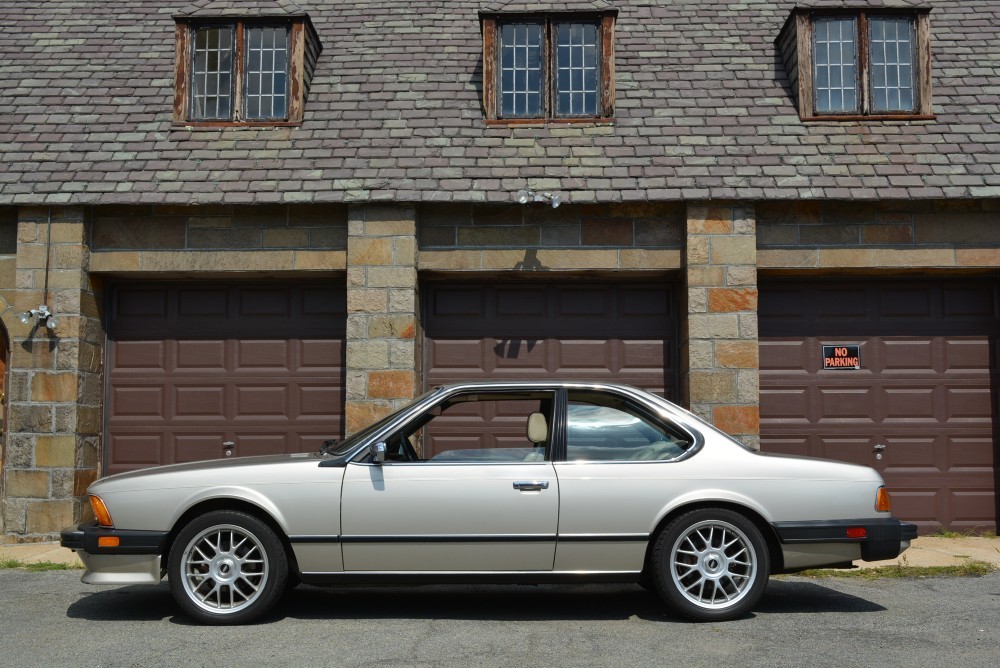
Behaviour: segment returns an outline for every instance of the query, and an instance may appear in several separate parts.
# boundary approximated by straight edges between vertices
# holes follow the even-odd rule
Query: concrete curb
[[[858,566],[865,568],[902,564],[909,566],[955,566],[972,561],[981,561],[988,562],[1000,567],[1000,537],[958,537],[954,538],[931,536],[924,536],[916,539],[908,550],[895,559],[877,562],[854,562]],[[0,559],[13,559],[24,563],[47,562],[81,565],[75,553],[54,543],[34,543],[32,544],[0,545]]]

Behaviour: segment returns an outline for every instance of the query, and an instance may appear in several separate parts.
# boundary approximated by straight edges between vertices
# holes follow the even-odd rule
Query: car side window
[[[622,398],[606,395],[580,396],[571,394],[567,412],[567,460],[572,461],[665,461],[675,459],[684,453],[691,445],[691,439],[679,430],[648,415]]]
[[[539,462],[550,458],[554,392],[529,392],[471,393],[456,395],[429,410],[386,439],[386,462],[471,463],[502,463]]]

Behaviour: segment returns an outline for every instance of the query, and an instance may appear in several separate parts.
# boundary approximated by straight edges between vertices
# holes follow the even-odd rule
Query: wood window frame
[[[613,123],[615,100],[614,30],[617,12],[594,13],[495,14],[481,16],[483,43],[482,79],[484,112],[487,125],[602,124]],[[519,21],[543,23],[544,31],[545,93],[543,97],[543,115],[536,117],[503,117],[500,113],[499,29],[502,24]],[[599,49],[598,115],[594,116],[555,116],[553,74],[555,58],[551,44],[554,37],[554,23],[592,23],[598,25]]]
[[[188,127],[256,127],[299,126],[303,120],[304,96],[303,74],[305,70],[305,22],[303,18],[279,19],[269,18],[253,19],[177,21],[175,29],[175,78],[173,112],[173,125]],[[247,28],[262,26],[278,27],[283,25],[288,27],[288,104],[286,119],[273,119],[247,120],[242,117],[245,100],[244,75],[246,67],[245,37]],[[231,119],[195,119],[190,116],[191,94],[191,69],[195,30],[208,27],[233,27],[235,42],[233,68],[233,110]]]
[[[930,34],[929,8],[897,10],[890,8],[870,8],[853,10],[847,8],[825,10],[813,9],[800,9],[795,13],[796,48],[798,76],[797,96],[801,120],[814,122],[871,120],[935,120],[932,105]],[[883,17],[910,18],[914,25],[914,53],[915,57],[914,92],[916,103],[914,111],[885,112],[870,113],[871,106],[870,73],[868,47],[868,17]],[[860,113],[816,114],[815,109],[814,65],[813,55],[815,18],[851,17],[857,19],[857,55],[858,84]]]

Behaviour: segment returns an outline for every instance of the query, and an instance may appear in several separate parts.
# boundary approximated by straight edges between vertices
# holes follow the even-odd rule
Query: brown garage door
[[[428,387],[444,383],[473,380],[594,380],[631,384],[671,398],[676,394],[676,314],[673,288],[667,283],[633,283],[581,282],[520,282],[480,284],[457,281],[424,284],[422,292],[425,306],[425,381]],[[523,437],[525,424],[511,425],[504,415],[460,414],[451,428],[455,438],[467,429],[470,443],[479,442],[472,436],[488,431],[500,436]],[[431,442],[426,456],[435,455],[435,445]]]
[[[919,525],[923,533],[946,527],[955,530],[995,530],[997,514],[996,485],[995,404],[991,383],[997,367],[998,297],[994,283],[983,281],[797,281],[762,282],[760,294],[761,406],[762,448],[768,451],[810,455],[866,464],[881,470],[892,493],[894,514]],[[823,370],[823,344],[860,344],[861,370]],[[877,445],[886,446],[879,460]]]
[[[232,442],[232,456],[316,450],[323,439],[343,435],[342,400],[346,298],[342,280],[311,284],[180,284],[122,285],[112,289],[107,372],[107,417],[108,473],[113,473],[156,465],[226,456],[225,442]]]
[[[454,282],[425,285],[426,381],[429,386],[462,380],[533,379],[603,380],[635,385],[673,399],[676,388],[676,323],[673,291],[667,284],[588,282],[571,283],[496,283],[485,285]]]

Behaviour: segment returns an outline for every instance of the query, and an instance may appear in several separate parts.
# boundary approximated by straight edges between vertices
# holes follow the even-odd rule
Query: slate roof
[[[201,129],[171,127],[175,16],[193,4],[133,0],[123,3],[60,0],[19,2],[4,3],[0,25],[0,204],[113,203],[221,203],[357,201],[508,201],[524,186],[560,192],[566,201],[835,198],[842,199],[1000,197],[1000,0],[935,0],[931,14],[935,122],[801,123],[773,40],[796,4],[795,0],[616,0],[616,108],[614,125],[486,126],[481,105],[481,40],[478,14],[488,2],[305,0],[273,2],[278,12],[307,11],[323,44],[301,127]],[[193,3],[198,11],[221,5],[215,1]],[[872,5],[811,0],[811,5]]]

